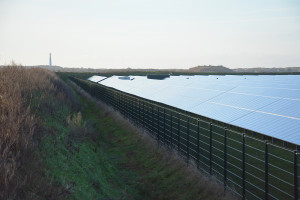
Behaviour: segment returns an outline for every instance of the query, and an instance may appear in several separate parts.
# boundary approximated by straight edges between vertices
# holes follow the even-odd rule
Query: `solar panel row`
[[[296,75],[261,75],[257,76],[253,75],[241,76],[233,75],[219,76],[212,75],[208,76],[175,76],[162,80],[155,80],[142,76],[132,76],[127,80],[114,76],[101,81],[100,84],[111,87],[132,94],[145,98],[172,106],[213,119],[257,132],[295,144],[300,145],[300,76]]]
[[[107,78],[108,77],[93,75],[95,76],[93,76],[87,79],[93,82],[96,82],[97,83]]]

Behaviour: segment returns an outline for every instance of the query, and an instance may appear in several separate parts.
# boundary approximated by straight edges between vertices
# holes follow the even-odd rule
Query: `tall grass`
[[[169,154],[163,154],[164,151],[156,151],[156,145],[152,142],[146,145],[150,139],[139,137],[128,123],[121,120],[115,120],[118,116],[112,117],[114,112],[104,111],[85,99],[74,95],[73,91],[52,72],[41,69],[28,69],[18,66],[8,66],[0,69],[0,199],[100,199],[207,199],[228,198],[228,194],[223,198],[223,188],[208,179],[199,177],[191,168],[189,173],[184,171],[186,164],[179,159],[171,158]],[[82,108],[81,110],[76,102],[77,97],[81,102]],[[102,116],[101,113],[108,116]]]
[[[235,195],[229,191],[224,192],[224,187],[214,178],[205,175],[198,170],[196,164],[191,162],[189,166],[184,159],[177,152],[163,146],[158,145],[157,141],[151,137],[149,132],[133,123],[112,107],[93,97],[73,82],[69,83],[75,88],[78,93],[83,96],[85,100],[90,103],[90,108],[85,106],[89,113],[83,112],[83,115],[94,115],[98,117],[97,123],[101,126],[101,139],[110,147],[104,147],[111,152],[116,152],[125,159],[118,164],[122,169],[131,170],[137,175],[135,180],[127,184],[136,188],[140,197],[131,199],[225,199],[238,199]],[[132,182],[139,182],[136,186]],[[74,124],[79,124],[76,121],[76,118]]]
[[[42,113],[49,112],[55,115],[55,109],[60,109],[53,106],[59,102],[64,102],[64,104],[75,105],[72,97],[72,93],[55,74],[49,71],[41,69],[26,69],[20,66],[8,66],[0,69],[0,199],[14,199],[21,194],[24,187],[30,185],[30,181],[36,180],[33,172],[36,169],[26,169],[26,165],[33,160],[33,152],[38,148],[39,140],[44,133],[43,128],[43,122],[40,117]],[[37,164],[37,168],[42,167]]]

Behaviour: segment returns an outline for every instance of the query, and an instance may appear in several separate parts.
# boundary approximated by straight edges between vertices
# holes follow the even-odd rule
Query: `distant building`
[[[49,65],[51,68],[52,66],[51,54],[50,52]]]

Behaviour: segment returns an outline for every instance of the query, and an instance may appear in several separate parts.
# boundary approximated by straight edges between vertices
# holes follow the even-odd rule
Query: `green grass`
[[[72,115],[72,110],[66,109],[60,113],[56,113],[56,118],[48,117],[45,122],[48,129],[54,130],[54,135],[46,135],[43,139],[42,150],[41,154],[45,159],[45,163],[47,167],[49,177],[53,178],[55,182],[63,185],[71,194],[71,199],[97,199],[102,198],[121,199],[121,197],[127,197],[136,193],[133,187],[128,187],[135,178],[131,172],[126,170],[122,171],[118,169],[114,158],[120,156],[115,152],[113,152],[107,148],[107,145],[101,137],[94,140],[88,136],[80,135],[73,137],[74,132],[79,131],[77,134],[83,134],[85,127],[83,125],[76,127],[77,131],[70,125],[66,126],[63,122],[65,121],[67,116]],[[97,131],[99,135],[102,131],[98,125],[96,125],[96,117],[89,114],[86,117],[90,119],[93,127],[89,129],[89,133]],[[89,113],[88,106],[84,111]]]
[[[115,116],[114,112],[105,111],[93,101],[84,97],[77,92],[77,97],[82,106],[81,107],[82,118],[69,108],[65,106],[61,111],[55,113],[55,117],[49,115],[45,117],[45,124],[48,132],[53,134],[45,135],[42,141],[40,156],[44,158],[48,178],[53,179],[55,184],[64,186],[64,192],[68,194],[69,199],[210,199],[223,198],[223,192],[222,187],[206,177],[202,177],[200,173],[187,168],[185,163],[179,159],[159,149],[152,143],[150,139],[144,139],[137,131]]]

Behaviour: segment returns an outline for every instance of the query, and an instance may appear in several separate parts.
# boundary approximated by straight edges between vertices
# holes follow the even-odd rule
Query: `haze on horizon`
[[[74,0],[42,0],[0,0],[0,65],[9,64],[11,60],[24,65],[47,65],[49,61],[49,53],[52,52],[52,64],[67,67],[116,68],[187,68],[199,65],[222,65],[230,68],[251,67],[300,67],[300,0],[254,0],[250,1],[230,0],[214,0],[210,1],[198,0],[118,0],[105,1],[89,0],[84,1]]]

